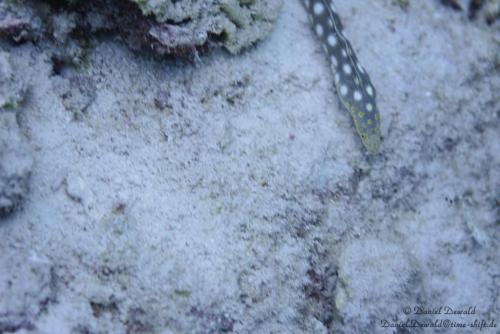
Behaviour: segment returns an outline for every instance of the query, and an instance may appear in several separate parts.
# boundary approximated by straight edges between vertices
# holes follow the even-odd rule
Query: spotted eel
[[[381,138],[380,129],[380,115],[376,102],[376,92],[368,75],[359,62],[350,43],[343,33],[343,28],[333,1],[321,0],[301,0],[309,15],[309,19],[315,33],[322,43],[325,52],[329,60],[334,76],[335,86],[340,100],[343,105],[350,113],[362,142],[369,153],[375,153],[379,151]]]

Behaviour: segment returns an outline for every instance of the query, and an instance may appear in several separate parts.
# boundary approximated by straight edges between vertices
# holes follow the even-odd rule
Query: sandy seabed
[[[19,80],[29,83],[29,94],[12,119],[3,123],[6,136],[23,142],[33,158],[29,190],[20,209],[0,220],[0,333],[426,333],[498,333],[500,318],[499,190],[500,186],[500,28],[476,22],[433,1],[415,1],[404,11],[391,0],[372,1],[336,1],[349,39],[377,89],[383,136],[381,154],[367,157],[355,132],[349,115],[340,105],[333,86],[333,76],[299,1],[287,1],[271,36],[236,57],[220,50],[201,57],[197,63],[170,59],[161,60],[128,49],[122,42],[104,36],[97,40],[84,66],[54,68],[50,50],[30,43],[2,48]],[[31,164],[22,159],[9,162],[22,170]]]

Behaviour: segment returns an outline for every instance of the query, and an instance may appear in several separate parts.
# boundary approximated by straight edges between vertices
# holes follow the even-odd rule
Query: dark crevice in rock
[[[484,16],[487,24],[491,25],[500,18],[500,6],[497,2],[496,7],[494,10],[495,3],[491,1],[485,0],[469,0],[468,8],[464,8],[460,2],[456,0],[441,0],[442,4],[451,8],[457,11],[463,11],[467,10],[467,14],[469,19],[473,20],[478,17],[480,12],[484,11]]]

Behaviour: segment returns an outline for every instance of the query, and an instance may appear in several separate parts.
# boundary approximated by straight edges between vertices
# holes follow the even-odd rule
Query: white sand
[[[500,186],[499,95],[500,87],[498,30],[474,23],[434,1],[413,1],[407,13],[388,0],[372,1],[337,1],[347,34],[377,88],[384,140],[380,157],[367,158],[346,111],[341,108],[333,88],[333,76],[298,1],[287,1],[274,33],[267,39],[238,57],[219,52],[203,57],[199,66],[170,60],[158,61],[130,51],[116,40],[100,40],[83,68],[67,68],[54,77],[48,52],[27,44],[9,49],[12,65],[31,86],[30,97],[18,115],[20,126],[35,153],[31,189],[22,210],[0,222],[0,330],[24,333],[256,333],[391,333],[393,329],[382,327],[383,321],[414,319],[422,322],[443,319],[470,324],[475,319],[500,322],[498,196]],[[91,90],[75,97],[90,100],[88,108],[75,120],[60,95],[73,76],[91,77]],[[419,305],[433,308],[446,305],[458,309],[476,306],[476,315],[404,315],[404,308]],[[468,326],[459,333],[478,333]],[[498,326],[481,332],[498,333]]]

